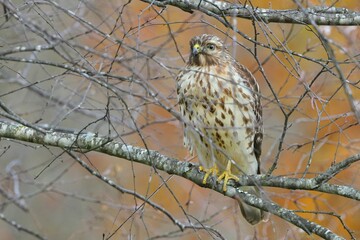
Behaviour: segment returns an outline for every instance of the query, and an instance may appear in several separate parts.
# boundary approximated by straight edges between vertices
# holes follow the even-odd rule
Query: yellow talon
[[[211,174],[217,176],[218,172],[218,168],[215,164],[214,166],[208,169],[206,169],[202,166],[199,167],[200,172],[201,171],[204,171],[206,173],[203,179],[203,184],[206,184],[207,180],[207,179]]]
[[[224,179],[223,187],[223,191],[226,192],[227,188],[227,182],[231,179],[236,180],[234,181],[239,181],[239,177],[231,173],[231,161],[228,161],[226,169],[217,179],[218,183],[219,182],[223,179]]]

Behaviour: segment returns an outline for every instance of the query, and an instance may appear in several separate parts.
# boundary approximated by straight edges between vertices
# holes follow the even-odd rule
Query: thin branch
[[[10,203],[13,204],[19,208],[23,211],[25,212],[29,212],[27,205],[20,201],[18,197],[15,197],[6,192],[3,188],[0,188],[0,195],[4,197],[7,201],[6,202],[3,200],[2,204],[6,203]]]
[[[97,177],[109,185],[122,193],[126,193],[134,196],[137,198],[141,199],[144,203],[140,206],[135,209],[134,213],[138,211],[138,210],[142,208],[145,202],[155,209],[161,212],[165,215],[176,225],[183,231],[184,227],[182,223],[181,223],[173,217],[170,213],[160,206],[155,203],[154,203],[147,197],[145,197],[134,191],[129,190],[122,187],[118,185],[114,182],[105,176],[102,176],[101,174],[94,170],[78,157],[70,151],[67,151],[67,153],[91,174]],[[113,234],[117,233],[116,232],[115,230]]]
[[[328,170],[323,173],[319,174],[318,176],[313,179],[318,185],[320,185],[328,181],[336,175],[342,171],[347,168],[352,164],[360,160],[360,154],[358,154],[351,157],[331,166]]]
[[[345,77],[339,65],[339,63],[336,59],[336,57],[333,49],[330,45],[329,41],[323,34],[322,35],[318,26],[319,24],[314,19],[310,18],[310,14],[307,9],[303,8],[299,2],[295,1],[303,13],[309,16],[310,22],[310,23],[316,30],[318,37],[327,53],[328,57],[333,63],[338,74],[339,79],[340,79],[349,103],[357,119],[358,123],[360,123],[360,113],[357,108],[351,89],[348,83],[348,81]]]
[[[139,210],[144,207],[145,203],[149,205],[158,211],[162,212],[166,216],[178,227],[181,232],[187,229],[204,229],[209,232],[215,235],[221,239],[225,239],[221,234],[221,233],[209,226],[207,226],[201,223],[193,224],[189,219],[189,223],[183,223],[172,216],[167,210],[155,203],[150,200],[153,194],[149,196],[144,196],[134,191],[129,190],[120,186],[113,181],[97,172],[92,169],[91,167],[70,151],[67,151],[68,154],[91,174],[97,177],[107,184],[119,191],[128,194],[132,195],[137,198],[142,200],[144,202],[140,206],[136,207],[133,212],[128,218],[129,219]],[[118,228],[112,232],[106,239],[110,239],[122,226],[122,224],[117,227]]]
[[[2,116],[19,123],[23,125],[34,129],[42,133],[45,133],[45,131],[37,126],[33,125],[29,123],[25,120],[23,119],[14,112],[9,108],[0,100],[0,108],[1,108],[6,112],[1,112],[0,110],[0,116]]]
[[[36,233],[33,231],[23,227],[23,226],[12,220],[7,219],[4,214],[0,213],[0,219],[17,229],[17,230],[21,232],[25,232],[30,235],[36,238],[41,240],[45,240],[46,238],[37,233]]]

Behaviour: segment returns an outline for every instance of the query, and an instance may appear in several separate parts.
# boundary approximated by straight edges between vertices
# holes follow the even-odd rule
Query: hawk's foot
[[[231,161],[228,161],[226,169],[217,179],[218,183],[219,182],[223,179],[224,180],[223,187],[223,191],[226,192],[227,188],[227,182],[231,179],[236,180],[234,181],[239,181],[239,177],[231,173]]]
[[[210,175],[214,175],[217,176],[218,172],[218,168],[215,164],[214,166],[208,169],[207,169],[202,166],[199,167],[199,170],[204,172],[206,173],[203,179],[203,184],[206,184],[207,180]]]

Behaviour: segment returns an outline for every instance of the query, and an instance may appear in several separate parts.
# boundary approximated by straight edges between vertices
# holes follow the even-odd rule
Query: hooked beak
[[[196,56],[197,55],[202,51],[200,50],[202,50],[200,45],[197,43],[195,44],[194,45],[192,50],[192,54]]]

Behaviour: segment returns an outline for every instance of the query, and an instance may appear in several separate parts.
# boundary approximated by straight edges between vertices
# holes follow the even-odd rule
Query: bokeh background
[[[303,178],[313,177],[339,162],[360,152],[360,129],[333,63],[328,61],[328,55],[319,39],[318,33],[327,38],[332,46],[341,71],[350,85],[356,105],[360,108],[359,26],[319,26],[320,34],[313,27],[305,25],[266,23],[230,17],[226,18],[242,35],[224,26],[219,21],[200,12],[189,13],[172,6],[162,8],[139,1],[90,1],[13,1],[8,12],[17,11],[17,17],[0,13],[0,100],[22,118],[31,123],[64,130],[92,132],[132,145],[151,149],[183,161],[197,162],[196,157],[190,155],[182,143],[182,124],[170,111],[179,111],[176,103],[175,78],[189,57],[189,39],[203,33],[215,34],[224,40],[233,56],[252,71],[260,84],[265,128],[262,161],[262,171],[267,172],[277,160],[273,175]],[[60,149],[7,139],[0,139],[0,208],[3,216],[32,231],[52,239],[222,239],[219,235],[227,239],[319,239],[272,215],[268,222],[251,227],[241,216],[236,202],[211,190],[201,188],[183,178],[170,175],[147,166],[93,152],[78,155],[95,170],[125,188],[142,195],[162,207],[187,228],[183,231],[166,216],[132,195],[119,192],[90,174]],[[301,216],[324,226],[347,239],[360,237],[360,204],[355,200],[314,191],[298,191],[275,188],[264,188],[268,197],[283,207],[298,211]],[[331,183],[360,189],[359,164],[354,164],[331,179]],[[18,230],[3,219],[0,223],[1,239],[37,239],[30,234]],[[304,7],[319,6],[335,6],[360,11],[357,1],[341,0],[337,1],[300,1]],[[259,1],[249,1],[255,8],[298,9],[297,4],[292,1]],[[255,44],[249,38],[263,45]]]

